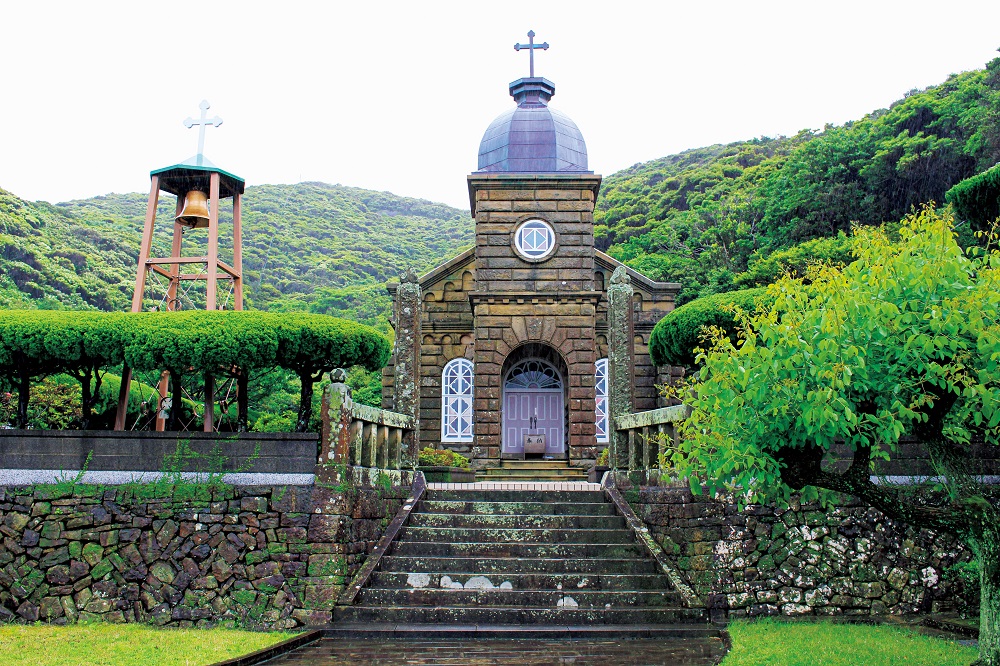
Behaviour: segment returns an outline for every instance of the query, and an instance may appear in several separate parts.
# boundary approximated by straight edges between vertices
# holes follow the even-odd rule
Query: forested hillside
[[[983,69],[951,76],[946,82],[922,91],[911,91],[906,97],[859,120],[816,132],[804,131],[793,137],[765,138],[697,149],[634,166],[606,178],[596,212],[598,247],[656,279],[675,281],[684,284],[681,300],[768,282],[786,267],[796,267],[814,256],[843,258],[847,246],[835,237],[853,225],[898,221],[915,205],[929,201],[943,202],[945,192],[957,182],[1000,161],[1000,57]]]
[[[411,265],[423,271],[465,249],[472,243],[472,221],[466,212],[440,204],[354,188],[316,183],[249,187],[244,197],[244,265],[249,304],[256,309],[303,310],[348,316],[384,328],[389,301],[383,285]],[[0,307],[24,305],[125,310],[130,302],[146,200],[145,194],[115,194],[59,204],[27,203],[0,189]],[[222,208],[220,230],[224,255],[231,251],[231,209]],[[168,256],[170,224],[159,224],[154,253]],[[158,221],[171,219],[176,199],[167,195],[159,203]],[[184,236],[192,255],[206,234],[195,231]]]

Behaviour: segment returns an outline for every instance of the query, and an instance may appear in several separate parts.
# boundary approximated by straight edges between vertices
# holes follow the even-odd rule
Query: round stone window
[[[538,219],[532,219],[524,222],[516,229],[514,237],[514,245],[517,252],[525,259],[529,261],[540,261],[546,258],[556,249],[556,237],[553,228],[545,221]]]

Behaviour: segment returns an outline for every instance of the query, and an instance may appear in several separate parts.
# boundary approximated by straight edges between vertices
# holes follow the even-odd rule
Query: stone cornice
[[[468,293],[471,306],[484,303],[515,304],[529,303],[534,304],[574,303],[588,303],[596,306],[603,297],[603,293],[598,291],[563,291],[547,293],[541,293],[534,291],[520,291],[486,292],[477,291]]]
[[[477,172],[467,175],[471,216],[476,217],[476,194],[479,189],[508,190],[537,189],[573,189],[590,190],[593,194],[596,202],[603,176],[591,173],[521,173],[493,172],[481,173]]]

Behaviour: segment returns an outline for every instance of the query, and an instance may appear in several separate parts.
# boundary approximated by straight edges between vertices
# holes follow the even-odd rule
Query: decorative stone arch
[[[501,458],[525,458],[524,436],[544,436],[545,448],[544,457],[556,459],[568,459],[569,408],[569,374],[567,364],[557,349],[545,343],[527,343],[514,348],[505,358],[500,375],[501,403]]]

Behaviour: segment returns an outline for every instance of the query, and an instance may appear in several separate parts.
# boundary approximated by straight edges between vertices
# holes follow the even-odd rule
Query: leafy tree
[[[771,311],[748,315],[738,343],[719,331],[710,350],[700,357],[703,369],[682,395],[693,411],[683,425],[681,443],[668,454],[678,474],[687,477],[696,493],[702,480],[710,491],[735,490],[747,501],[786,501],[797,491],[807,500],[834,500],[838,492],[854,495],[894,519],[956,535],[969,546],[981,566],[980,664],[1000,665],[1000,487],[980,483],[989,458],[1000,441],[1000,250],[966,256],[955,241],[951,216],[926,208],[904,220],[897,244],[883,230],[872,228],[855,231],[855,262],[845,268],[825,267],[811,284],[788,277],[769,289],[775,300]],[[914,437],[924,447],[937,473],[932,478],[902,486],[872,481],[873,468],[897,457],[904,436]],[[842,466],[827,464],[836,448],[846,448],[849,458]]]
[[[294,314],[282,316],[278,332],[279,340],[278,365],[296,373],[301,383],[301,391],[296,428],[296,432],[304,432],[308,429],[312,411],[314,384],[320,380],[323,373],[339,367],[348,368],[357,364],[371,371],[379,370],[387,361],[391,352],[388,341],[376,331],[366,326],[323,315]]]

